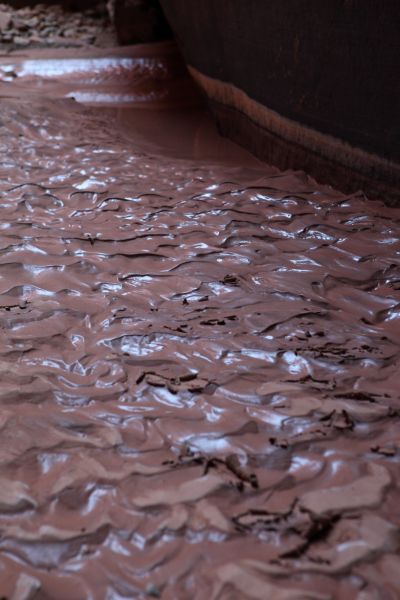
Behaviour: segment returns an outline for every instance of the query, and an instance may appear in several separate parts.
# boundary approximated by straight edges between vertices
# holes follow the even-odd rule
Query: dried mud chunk
[[[298,417],[305,416],[316,410],[320,410],[322,402],[317,398],[304,394],[293,395],[291,398],[288,393],[286,398],[280,405],[274,405],[274,410],[287,416],[293,416]]]
[[[142,496],[139,496],[133,499],[133,503],[137,506],[143,508],[159,505],[170,505],[188,502],[193,502],[210,494],[218,490],[225,482],[221,477],[214,475],[207,475],[202,477],[185,482],[178,486],[171,488],[166,488],[150,491]]]
[[[197,519],[202,521],[208,526],[226,533],[230,532],[232,530],[232,526],[228,520],[222,513],[218,507],[212,504],[204,499],[196,503],[195,510],[195,515]]]
[[[371,447],[371,451],[378,454],[388,457],[392,457],[396,455],[398,449],[394,446],[380,446],[379,445]]]
[[[24,483],[16,481],[11,481],[5,478],[0,478],[0,512],[21,512],[35,507],[36,503],[32,497],[31,498],[27,492],[27,487]]]
[[[235,454],[231,454],[226,458],[225,463],[228,469],[241,480],[249,483],[253,488],[258,489],[259,485],[257,477],[255,473],[250,472],[241,464],[239,456]]]
[[[270,437],[269,440],[270,444],[279,448],[283,449],[287,449],[289,446],[289,444],[287,440],[285,439],[278,439],[274,437]]]
[[[154,584],[149,584],[146,588],[145,592],[147,596],[154,598],[161,598],[161,593],[162,593],[160,588]]]
[[[65,542],[80,539],[85,540],[89,543],[102,543],[107,537],[110,527],[110,517],[105,514],[102,518],[87,527],[81,527],[78,523],[74,523],[75,529],[62,529],[49,525],[43,525],[36,529],[29,529],[25,526],[11,525],[5,528],[4,532],[7,537],[22,541],[24,543],[30,542],[34,543],[45,542],[43,543],[60,542]]]
[[[210,469],[220,469],[220,473],[224,470],[228,470],[228,475],[232,474],[237,478],[236,487],[242,492],[245,488],[244,483],[249,483],[253,489],[259,489],[259,482],[256,474],[250,471],[246,466],[241,463],[239,455],[235,454],[230,454],[225,459],[214,457],[207,458],[203,456],[197,457],[197,459],[202,458],[205,464],[204,469],[204,476],[208,473]]]
[[[10,12],[7,12],[1,9],[0,14],[0,31],[2,32],[9,28],[11,24],[12,20],[12,16]]]
[[[387,406],[369,401],[363,400],[353,401],[355,400],[328,399],[323,402],[322,411],[331,414],[335,410],[338,412],[344,410],[352,420],[364,422],[375,421],[387,417],[389,413],[389,410]]]
[[[303,564],[300,570],[307,570],[311,562],[315,563],[314,571],[330,573],[339,573],[347,571],[351,566],[361,561],[370,560],[380,553],[398,551],[400,540],[399,531],[392,524],[373,514],[365,514],[358,520],[343,520],[338,526],[331,540],[332,547],[318,551],[318,555],[314,557],[310,552],[310,561]],[[324,561],[324,565],[316,562],[316,557],[320,561]]]
[[[237,276],[231,274],[227,274],[220,282],[226,285],[235,286],[235,287],[241,285]]]
[[[18,577],[15,588],[10,600],[32,600],[35,596],[37,592],[41,590],[41,584],[39,580],[27,574],[23,573]]]
[[[222,326],[226,324],[225,320],[223,319],[210,319],[206,320],[200,321],[200,325],[209,326],[214,326],[218,325]]]
[[[393,553],[389,554],[385,554],[380,560],[374,561],[374,563],[365,563],[357,566],[356,569],[355,574],[365,579],[382,591],[382,582],[385,582],[384,585],[390,598],[396,598],[400,589],[400,579],[399,556]],[[379,592],[376,596],[371,596],[357,597],[357,600],[382,600],[382,596]],[[389,589],[393,593],[390,595]]]
[[[168,379],[153,373],[149,373],[145,375],[145,379],[146,383],[154,387],[164,387],[167,385]],[[138,382],[140,382],[139,379]]]
[[[131,475],[136,474],[149,475],[160,472],[164,468],[147,466],[137,461],[127,461],[121,466],[120,470],[109,469],[100,462],[84,453],[80,453],[70,459],[68,465],[65,465],[62,473],[52,485],[51,490],[51,494],[59,494],[63,491],[72,487],[75,489],[84,483],[90,481],[98,481],[110,483],[121,481]]]
[[[242,598],[249,598],[259,600],[265,600],[268,598],[275,600],[332,600],[332,596],[321,593],[282,587],[272,581],[268,581],[266,577],[244,561],[236,563],[229,563],[222,566],[217,569],[216,574],[218,582],[214,589],[212,600],[216,600],[221,597],[221,593],[225,587],[230,586],[234,588],[240,593]]]
[[[161,522],[158,528],[159,531],[162,531],[166,529],[174,531],[178,531],[184,527],[187,523],[189,518],[189,513],[187,509],[182,505],[178,505],[171,506],[168,516]]]
[[[206,379],[198,378],[197,377],[190,380],[184,380],[180,378],[169,383],[168,387],[172,392],[176,393],[182,390],[185,390],[194,393],[199,393],[203,391],[208,386],[210,382]]]
[[[346,410],[342,409],[339,413],[335,408],[330,414],[326,415],[320,419],[321,422],[325,422],[327,425],[335,428],[341,430],[353,430],[354,426],[354,421],[350,417]]]
[[[265,532],[275,531],[281,541],[277,550],[279,552],[274,561],[281,559],[300,559],[315,545],[327,540],[340,518],[338,515],[317,517],[311,515],[298,509],[295,501],[290,507],[281,512],[271,512],[260,510],[251,510],[233,519],[238,531],[264,536]]]
[[[373,507],[379,505],[383,498],[384,493],[391,481],[389,473],[385,467],[377,464],[369,465],[370,474],[344,486],[335,487],[307,492],[300,499],[299,504],[301,509],[317,515],[321,515],[369,507]]]
[[[368,514],[359,519],[342,519],[329,540],[330,547],[319,549],[314,556],[310,553],[299,560],[288,560],[265,563],[253,560],[245,560],[244,563],[261,572],[270,575],[283,575],[296,572],[310,572],[332,574],[344,573],[355,564],[361,561],[369,560],[380,553],[395,552],[399,549],[399,531],[390,523],[372,514]]]
[[[182,391],[188,391],[194,393],[200,393],[210,384],[209,380],[197,377],[197,374],[188,374],[173,379],[151,372],[145,374],[144,378],[147,384],[156,387],[166,387],[170,392],[175,393]],[[137,381],[140,382],[141,378]]]
[[[294,528],[293,523],[290,518],[294,513],[294,504],[280,512],[272,512],[262,509],[253,509],[239,515],[232,519],[239,530],[248,530],[271,529],[276,530],[281,529],[282,523],[284,529],[288,527],[299,529],[298,523],[297,521]],[[303,524],[305,522],[310,523],[310,517],[304,513],[300,513],[300,518]]]

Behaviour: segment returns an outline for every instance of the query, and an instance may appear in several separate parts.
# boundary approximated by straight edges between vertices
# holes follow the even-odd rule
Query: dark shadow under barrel
[[[317,0],[201,0],[162,0],[161,4],[181,46],[185,59],[210,100],[210,104],[222,132],[248,147],[260,157],[281,167],[305,169],[321,181],[330,183],[347,192],[362,188],[372,197],[380,197],[391,203],[400,202],[400,140],[399,93],[400,49],[398,30],[400,8],[397,0],[332,0],[328,3]]]

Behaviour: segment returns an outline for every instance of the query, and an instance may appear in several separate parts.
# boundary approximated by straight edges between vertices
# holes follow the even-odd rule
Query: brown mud
[[[9,599],[111,600],[158,597],[166,600],[303,599],[392,600],[399,598],[399,477],[400,211],[366,199],[361,193],[348,196],[319,185],[302,172],[278,172],[216,136],[169,43],[101,54],[21,54],[1,59],[0,196],[0,400],[0,593]]]

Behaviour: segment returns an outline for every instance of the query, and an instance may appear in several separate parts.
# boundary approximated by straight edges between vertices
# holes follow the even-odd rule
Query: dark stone
[[[171,30],[160,7],[158,0],[112,0],[110,3],[110,8],[114,19],[119,43],[123,45],[138,43],[144,43],[164,40],[172,37]]]

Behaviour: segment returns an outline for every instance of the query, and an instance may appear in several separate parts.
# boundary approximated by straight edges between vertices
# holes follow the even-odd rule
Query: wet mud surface
[[[0,84],[2,99],[0,138],[0,374],[0,589],[5,598],[72,599],[162,598],[166,600],[302,599],[393,600],[399,597],[399,474],[400,212],[358,194],[348,197],[315,183],[302,173],[280,173],[221,143],[216,134],[206,137],[204,121],[191,128],[169,126],[169,113],[86,107],[70,99],[42,99],[34,80],[31,95],[13,93],[19,77]],[[153,137],[146,145],[146,126]]]

